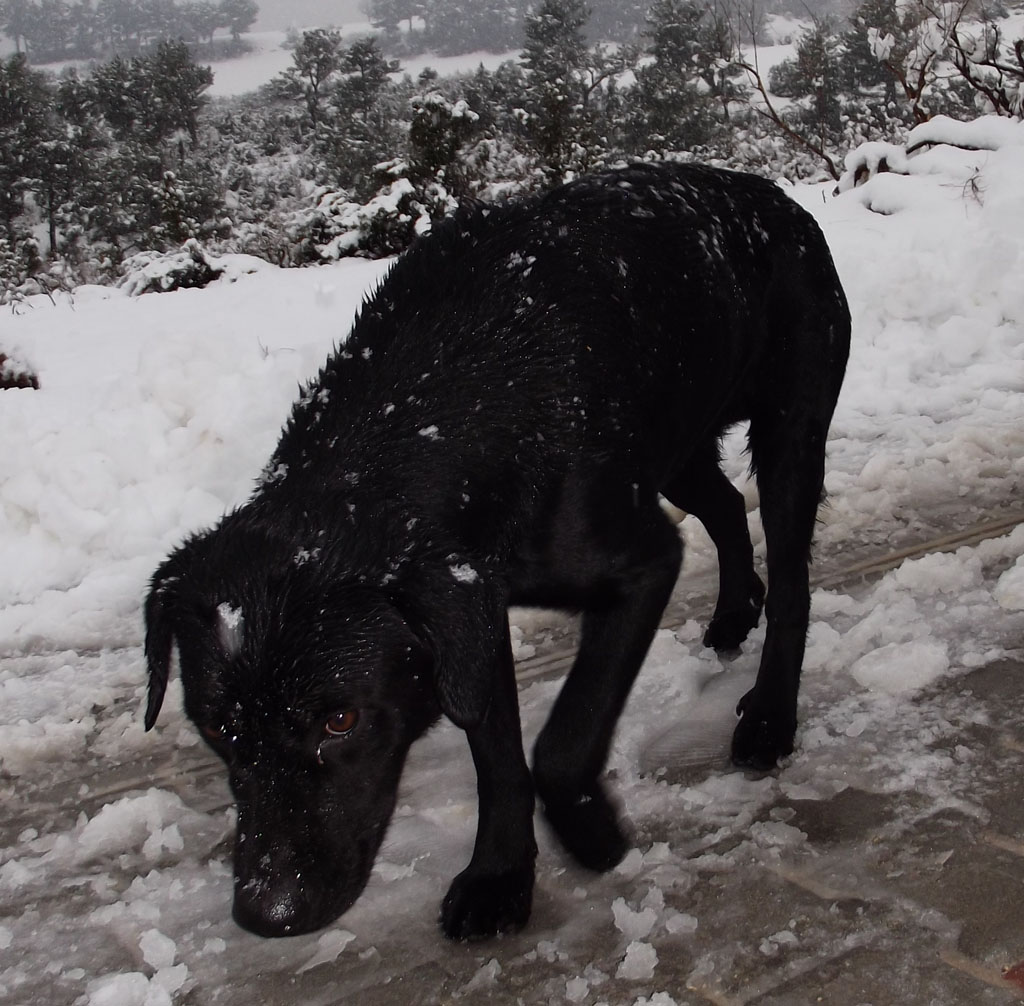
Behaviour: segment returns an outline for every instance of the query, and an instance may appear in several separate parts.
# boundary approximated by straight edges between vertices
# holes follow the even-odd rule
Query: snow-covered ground
[[[222,97],[238,95],[255,90],[292,65],[292,50],[283,46],[287,36],[282,32],[264,32],[246,35],[246,39],[253,47],[253,51],[241,58],[217,61],[210,64],[215,79],[208,93],[213,97]],[[448,57],[427,54],[401,60],[396,79],[407,74],[415,79],[428,66],[443,76],[474,71],[481,65],[492,71],[505,61],[516,58],[517,53],[498,54],[487,52],[476,52]],[[358,35],[372,33],[369,23],[352,23],[341,26],[343,42],[347,44]]]
[[[242,932],[231,923],[230,812],[223,780],[181,712],[180,688],[173,686],[156,732],[144,735],[140,603],[148,576],[168,548],[245,498],[272,448],[299,382],[313,373],[388,264],[356,261],[293,272],[234,259],[230,276],[206,289],[131,298],[121,291],[87,287],[55,303],[37,299],[2,321],[0,347],[37,369],[40,391],[0,391],[0,795],[0,1002],[28,1006],[165,1006],[169,1003],[334,1002],[359,987],[387,988],[392,1002],[434,1002],[442,989],[485,994],[535,967],[567,1003],[688,1002],[662,978],[669,955],[683,960],[703,921],[697,909],[708,870],[725,877],[741,863],[807,841],[798,828],[757,814],[782,796],[807,799],[851,786],[945,806],[969,800],[971,763],[954,741],[938,749],[932,742],[950,724],[920,696],[923,690],[1019,650],[1024,634],[1024,527],[957,552],[911,559],[871,584],[815,592],[797,753],[779,775],[755,780],[719,767],[732,723],[731,705],[756,668],[763,627],[728,666],[702,647],[696,620],[659,635],[626,713],[611,760],[615,788],[638,831],[638,848],[612,877],[595,878],[570,867],[542,829],[536,918],[525,934],[480,948],[445,948],[435,925],[437,904],[472,847],[475,805],[469,753],[458,730],[442,725],[417,746],[406,773],[397,814],[370,886],[358,904],[325,933],[268,943]],[[968,152],[939,144],[908,159],[908,175],[885,174],[834,199],[822,186],[790,190],[818,218],[828,238],[854,312],[854,342],[848,377],[831,432],[820,553],[841,565],[913,527],[965,526],[1020,501],[1024,457],[1024,124],[981,131],[1000,149]],[[541,679],[521,693],[527,744],[538,731],[558,683]],[[687,574],[698,582],[714,568],[702,530],[687,519]],[[520,656],[544,645],[545,619],[514,612]],[[772,930],[761,947],[767,959],[800,936]],[[935,138],[957,139],[956,124],[939,124]],[[730,469],[742,483],[741,462],[732,452]]]
[[[278,29],[247,33],[244,38],[251,48],[247,54],[236,58],[207,61],[200,54],[199,63],[211,66],[215,80],[205,94],[215,98],[242,95],[256,90],[292,66],[292,49],[286,47],[287,33]],[[481,65],[492,71],[504,61],[517,58],[518,51],[499,53],[481,51],[452,56],[426,54],[402,60],[395,80],[406,74],[415,79],[428,66],[443,76],[475,71]],[[94,62],[87,60],[66,60],[41,65],[37,68],[58,75],[68,68],[74,68],[84,75],[89,72]],[[338,26],[344,44],[348,44],[357,37],[373,33],[372,25],[364,21],[352,21]],[[0,47],[0,57],[5,53]]]

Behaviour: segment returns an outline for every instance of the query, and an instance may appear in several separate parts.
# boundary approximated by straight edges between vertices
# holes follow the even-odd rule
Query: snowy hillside
[[[169,1003],[331,1002],[343,998],[345,981],[382,988],[395,977],[391,1002],[432,1001],[456,991],[501,991],[507,979],[535,967],[545,983],[534,1001],[633,1003],[663,992],[662,1003],[685,999],[660,979],[659,956],[690,954],[703,920],[687,910],[686,891],[701,884],[696,863],[723,834],[736,839],[714,867],[725,879],[742,859],[808,840],[779,820],[750,824],[781,795],[833,793],[850,784],[851,750],[864,767],[860,785],[936,805],[970,801],[970,765],[952,749],[930,749],[922,724],[941,732],[943,718],[917,697],[922,690],[1016,651],[1024,637],[1024,527],[955,552],[908,560],[875,582],[815,592],[796,755],[778,776],[753,781],[720,766],[732,721],[730,705],[756,668],[764,627],[728,666],[700,646],[699,610],[657,639],[623,723],[611,764],[627,813],[639,826],[640,848],[612,878],[584,877],[541,832],[540,907],[532,930],[481,949],[446,950],[433,922],[446,883],[469,856],[475,812],[471,764],[461,733],[443,725],[419,745],[408,768],[396,817],[370,887],[356,907],[323,935],[260,942],[231,923],[230,814],[226,789],[180,709],[180,688],[173,686],[157,732],[144,735],[140,604],[147,578],[161,557],[187,534],[244,500],[273,446],[298,384],[316,370],[388,263],[347,260],[333,266],[289,272],[237,258],[224,279],[205,289],[133,298],[109,288],[83,288],[53,303],[38,297],[2,321],[2,348],[34,366],[41,390],[0,391],[0,793],[0,1003],[165,1006]],[[818,533],[822,571],[842,569],[902,542],[1020,513],[1024,456],[1024,124],[1003,122],[965,127],[935,122],[910,138],[930,142],[908,158],[889,150],[893,170],[833,198],[828,187],[796,187],[790,193],[817,217],[828,239],[854,311],[854,351],[829,442],[828,507]],[[701,528],[687,519],[686,582],[709,583],[714,558]],[[538,730],[557,684],[539,680],[521,694],[527,743]],[[523,659],[544,647],[549,621],[516,612],[514,636]],[[754,490],[747,486],[755,544],[761,541]],[[400,982],[417,971],[423,999]],[[578,949],[594,933],[602,934],[599,952]],[[742,461],[731,452],[729,471],[742,481]]]

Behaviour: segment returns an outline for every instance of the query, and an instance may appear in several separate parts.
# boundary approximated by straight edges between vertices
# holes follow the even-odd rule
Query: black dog
[[[361,311],[351,334],[299,401],[252,500],[173,553],[155,574],[146,607],[150,694],[145,725],[152,727],[164,696],[172,648],[177,643],[188,714],[227,764],[237,807],[234,916],[244,928],[273,937],[313,930],[332,921],[361,894],[394,807],[398,779],[409,747],[442,712],[466,731],[478,775],[479,821],[474,854],[443,900],[441,925],[450,938],[482,937],[526,923],[534,878],[534,785],[554,832],[581,865],[610,869],[626,851],[626,840],[600,779],[614,728],[677,577],[683,548],[657,502],[660,493],[704,522],[720,554],[720,596],[705,642],[734,649],[757,622],[763,600],[740,496],[719,470],[718,439],[727,426],[747,418],[768,551],[767,635],[756,685],[742,701],[732,749],[736,764],[767,768],[792,750],[809,604],[807,560],[822,487],[826,436],[850,345],[848,309],[825,242],[813,220],[774,185],[756,177],[697,167],[640,165],[578,181],[518,205],[467,208],[409,249]],[[580,652],[535,747],[533,778],[524,760],[507,618],[512,603],[582,610]]]

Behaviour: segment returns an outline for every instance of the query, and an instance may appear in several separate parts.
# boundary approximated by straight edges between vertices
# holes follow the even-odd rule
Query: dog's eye
[[[325,732],[328,736],[335,737],[346,736],[354,730],[359,721],[359,712],[355,710],[348,710],[330,715],[325,724]]]
[[[201,727],[201,731],[208,740],[219,744],[225,740],[226,734],[223,727],[206,726]]]

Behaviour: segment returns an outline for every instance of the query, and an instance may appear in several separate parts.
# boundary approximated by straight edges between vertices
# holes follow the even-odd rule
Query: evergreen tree
[[[0,26],[5,34],[13,41],[17,52],[28,52],[28,38],[34,34],[36,15],[34,7],[30,0],[5,0],[0,6]]]
[[[537,10],[526,17],[525,44],[521,58],[527,73],[527,87],[523,96],[529,136],[547,184],[557,184],[569,174],[582,170],[586,164],[585,140],[588,125],[585,114],[584,79],[588,56],[583,30],[588,15],[581,0],[543,0]]]
[[[840,40],[827,22],[815,18],[811,27],[798,41],[794,58],[784,61],[773,68],[769,75],[770,86],[773,93],[779,96],[805,100],[796,106],[794,119],[805,132],[821,143],[835,143],[841,134],[841,109],[840,94],[843,74],[840,59]]]
[[[647,53],[654,59],[636,70],[637,83],[632,98],[637,111],[633,117],[632,146],[638,153],[653,148],[661,152],[694,150],[709,143],[718,126],[712,102],[719,96],[726,114],[731,91],[726,71],[715,64],[719,58],[726,67],[729,62],[722,57],[705,9],[688,0],[655,0],[649,11],[647,32],[651,40]]]
[[[44,143],[52,132],[52,123],[49,110],[54,97],[44,75],[30,69],[25,54],[21,53],[0,61],[0,225],[12,251],[24,235],[17,225],[24,208],[25,195],[32,187],[33,179],[38,178],[45,154]]]
[[[501,52],[514,46],[522,30],[522,16],[519,8],[506,0],[434,0],[430,5],[429,30],[425,32],[425,43],[437,53],[446,55],[482,50]]]
[[[479,117],[464,100],[450,101],[440,90],[432,90],[425,94],[414,96],[411,101],[412,117],[409,134],[411,176],[419,183],[441,182],[449,193],[459,196],[468,194],[470,182],[468,160],[459,154],[477,132]]]
[[[376,39],[370,37],[358,40],[342,51],[339,67],[342,76],[336,86],[333,101],[339,112],[360,114],[364,119],[368,118],[379,95],[390,83],[390,75],[399,72],[399,61],[385,58]]]
[[[885,68],[876,54],[877,49],[874,40],[880,37],[892,37],[894,45],[897,35],[903,34],[895,0],[861,0],[850,19],[851,29],[843,36],[843,84],[847,91],[854,92],[881,86],[883,90],[883,100],[886,106],[894,104],[897,99],[895,76]]]
[[[321,117],[321,105],[332,79],[340,69],[342,61],[342,44],[340,31],[331,29],[314,29],[303,33],[293,53],[293,65],[284,75],[297,85],[299,92],[303,95],[310,121],[315,128]]]
[[[245,32],[249,31],[259,14],[259,8],[256,0],[220,0],[219,9],[219,18],[220,26],[226,27],[230,32],[233,40],[237,43]]]
[[[331,88],[328,113],[323,117],[316,135],[315,150],[322,158],[328,181],[367,197],[378,189],[379,181],[373,166],[395,157],[401,144],[397,122],[397,108],[391,106],[388,100],[393,89],[391,74],[398,72],[398,63],[383,56],[376,38],[359,39],[340,51],[337,78]]]
[[[212,81],[210,68],[196,65],[185,43],[161,43],[150,57],[118,58],[98,68],[84,85],[90,107],[101,116],[110,138],[91,156],[89,175],[76,194],[76,209],[68,229],[85,240],[102,242],[115,264],[126,247],[160,248],[196,234],[214,217],[220,204],[219,189],[213,168],[195,155],[199,129],[199,117],[206,102],[203,93]]]

